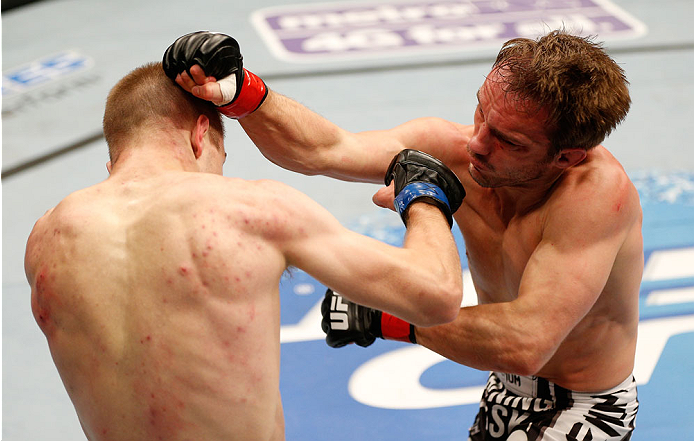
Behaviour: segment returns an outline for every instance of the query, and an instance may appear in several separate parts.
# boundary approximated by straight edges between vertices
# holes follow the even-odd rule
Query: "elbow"
[[[440,317],[443,319],[442,324],[451,322],[456,319],[460,311],[463,298],[463,292],[462,275],[451,278],[450,282],[446,284],[442,294],[443,298],[442,316]]]
[[[503,369],[507,372],[523,376],[533,376],[537,374],[541,369],[544,364],[540,362],[536,357],[530,356],[523,357],[519,357],[509,361],[507,369]]]
[[[442,308],[441,309],[439,318],[440,320],[439,324],[449,323],[455,320],[459,314],[461,306],[463,294],[461,285],[459,289],[448,291],[447,290],[446,299]]]
[[[544,367],[551,357],[554,351],[548,350],[547,345],[537,342],[533,342],[519,343],[514,345],[514,348],[509,348],[507,361],[501,364],[505,365],[504,372],[525,376],[531,376],[535,375]]]
[[[415,323],[416,325],[426,327],[445,324],[454,321],[457,317],[459,313],[462,301],[463,292],[461,284],[452,283],[448,285],[439,284],[440,289],[434,301],[424,302],[429,307],[423,308],[426,312],[421,318],[420,323]]]

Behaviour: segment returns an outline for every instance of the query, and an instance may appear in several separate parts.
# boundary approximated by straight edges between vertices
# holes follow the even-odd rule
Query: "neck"
[[[556,184],[563,177],[563,169],[527,182],[497,188],[493,189],[499,200],[501,214],[503,218],[510,219],[516,215],[528,213],[534,208],[546,201]]]
[[[112,166],[111,174],[117,174],[122,177],[128,174],[145,172],[150,175],[172,171],[200,171],[191,147],[171,139],[162,139],[158,141],[141,141],[128,145],[119,156],[116,162]]]

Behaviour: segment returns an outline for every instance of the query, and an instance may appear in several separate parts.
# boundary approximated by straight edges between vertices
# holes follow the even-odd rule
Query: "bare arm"
[[[270,89],[264,103],[254,112],[238,121],[262,153],[271,161],[284,168],[310,175],[321,174],[343,180],[382,183],[385,170],[396,153],[407,148],[425,151],[440,159],[450,167],[455,168],[457,162],[462,161],[467,139],[463,133],[464,126],[437,118],[421,118],[410,121],[391,129],[352,133],[343,129],[297,102]],[[176,81],[179,85],[199,98],[218,102],[222,100],[220,88],[213,78],[206,77],[198,65],[191,68],[192,79],[185,73]]]
[[[550,360],[566,337],[589,312],[605,289],[616,259],[627,237],[639,225],[640,213],[638,201],[633,192],[623,187],[605,191],[568,203],[566,199],[554,205],[547,218],[542,240],[529,259],[522,276],[516,300],[504,303],[487,304],[461,309],[455,322],[441,326],[417,329],[417,342],[455,361],[475,368],[530,375],[535,374]]]
[[[282,199],[271,202],[282,212],[286,222],[282,235],[273,237],[290,265],[303,269],[322,283],[338,291],[350,300],[375,308],[388,311],[404,319],[423,326],[449,322],[455,318],[462,298],[462,272],[457,248],[446,218],[439,209],[424,203],[413,203],[410,209],[407,230],[403,247],[394,247],[351,231],[343,227],[324,209],[301,193],[277,183],[270,186],[281,186],[280,193],[274,189],[273,194],[283,194]]]
[[[414,149],[426,152],[440,159],[451,168],[456,168],[456,162],[464,160],[460,155],[464,153],[464,147],[467,141],[462,132],[463,126],[437,118],[419,118],[386,130],[377,130],[352,133],[343,129],[297,102],[271,90],[265,102],[256,112],[238,121],[263,154],[271,161],[285,168],[305,174],[321,174],[343,180],[382,183],[385,170],[395,154],[404,149]]]
[[[266,100],[257,111],[239,121],[243,128],[262,153],[271,161],[285,168],[309,175],[322,174],[343,180],[382,183],[384,173],[390,161],[395,154],[405,148],[405,141],[386,131],[355,133],[348,132],[297,102],[271,90]]]

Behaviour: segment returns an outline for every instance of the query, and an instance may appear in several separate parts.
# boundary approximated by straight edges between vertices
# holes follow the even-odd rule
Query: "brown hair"
[[[520,38],[510,40],[503,45],[493,66],[503,78],[505,92],[514,94],[522,101],[528,101],[548,112],[548,135],[552,148],[551,155],[568,148],[582,148],[587,150],[599,145],[625,117],[629,109],[631,101],[629,96],[628,85],[623,69],[606,54],[601,44],[592,42],[591,39],[571,35],[562,30],[556,30],[536,40]]]
[[[103,132],[109,148],[109,157],[114,163],[122,151],[139,131],[164,122],[170,126],[185,127],[192,126],[200,115],[205,115],[209,118],[215,143],[221,148],[224,134],[221,118],[215,107],[211,103],[199,99],[186,92],[164,74],[161,63],[149,63],[134,70],[121,79],[112,89],[107,98],[103,120]]]

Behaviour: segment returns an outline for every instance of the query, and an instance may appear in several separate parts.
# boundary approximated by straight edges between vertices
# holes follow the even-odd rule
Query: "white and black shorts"
[[[492,372],[487,383],[480,405],[480,409],[473,425],[470,429],[469,441],[494,440],[523,441],[570,441],[629,440],[633,431],[638,407],[636,383],[632,375],[616,387],[605,391],[592,393],[571,391],[539,377],[513,375]]]

